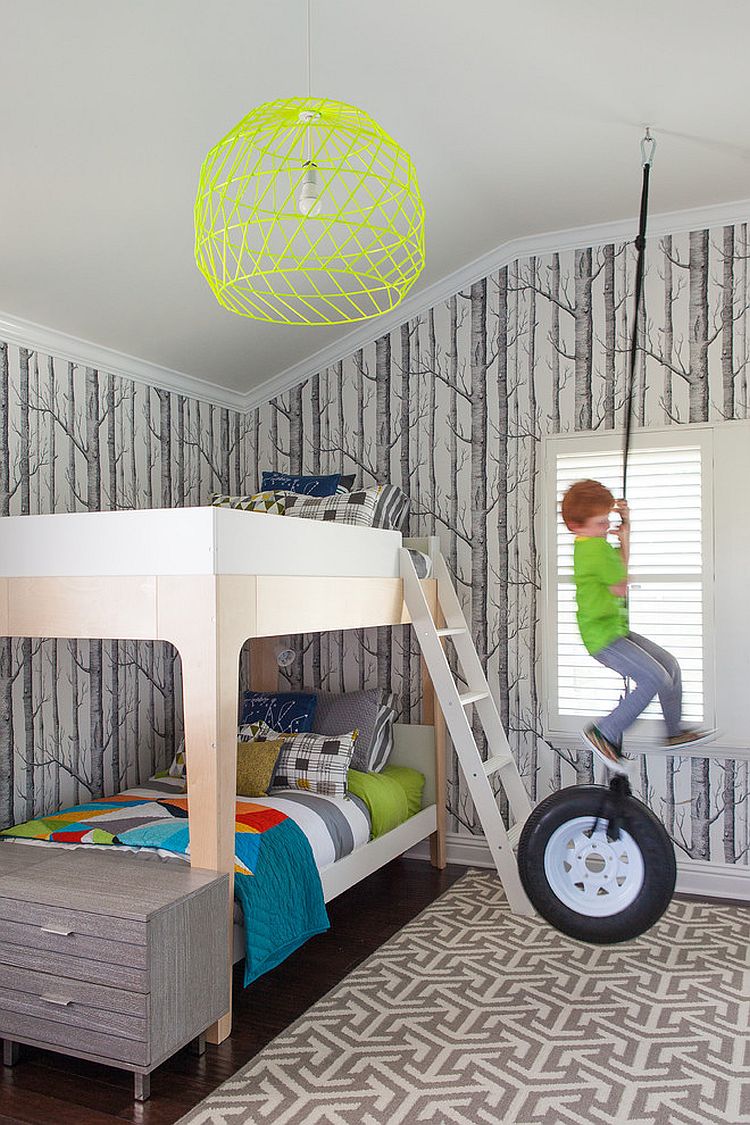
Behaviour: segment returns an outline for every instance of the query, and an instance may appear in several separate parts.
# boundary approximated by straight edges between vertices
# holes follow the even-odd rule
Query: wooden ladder
[[[534,911],[522,887],[513,850],[532,807],[512,753],[494,700],[445,561],[434,538],[427,541],[433,565],[433,576],[437,581],[437,602],[443,627],[436,626],[411,556],[405,547],[400,550],[400,563],[404,600],[478,817],[512,911],[517,914],[532,915]],[[510,831],[505,828],[491,780],[496,774],[506,795],[513,821]],[[460,691],[450,667],[443,644],[444,639],[453,644],[468,690]],[[483,759],[467,714],[468,707],[474,707],[487,739],[488,757]]]

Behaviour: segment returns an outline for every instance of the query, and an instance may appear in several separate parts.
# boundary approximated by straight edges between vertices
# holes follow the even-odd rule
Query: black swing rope
[[[638,235],[635,242],[637,252],[633,320],[626,380],[625,413],[625,424],[623,446],[622,496],[626,499],[628,462],[631,439],[635,384],[635,376],[643,286],[650,172],[656,148],[656,142],[647,126],[644,137],[641,142],[642,184]],[[611,840],[618,840],[625,798],[632,795],[628,779],[624,776],[615,775],[610,781],[608,791],[614,798],[614,806],[610,808],[609,816],[604,816],[604,799],[595,823],[594,832],[600,820],[607,820],[607,837]],[[628,682],[625,678],[623,691],[628,692]]]
[[[627,470],[631,436],[635,381],[635,373],[638,345],[639,322],[641,310],[644,270],[650,170],[653,162],[656,146],[656,142],[647,126],[645,135],[641,143],[642,173],[642,186],[640,206],[639,231],[635,243],[637,254],[635,284],[635,302],[626,386],[625,415],[625,428],[623,450],[623,482],[622,497],[627,498]],[[646,153],[649,145],[651,150]]]

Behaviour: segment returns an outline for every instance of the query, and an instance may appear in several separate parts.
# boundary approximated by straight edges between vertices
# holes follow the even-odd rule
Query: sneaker
[[[663,748],[672,750],[684,747],[689,748],[714,741],[718,738],[719,733],[716,729],[704,730],[695,728],[693,729],[686,729],[675,735],[666,737],[660,741]]]
[[[596,726],[592,725],[585,728],[581,735],[584,745],[591,750],[610,771],[624,775],[628,774],[631,760],[622,753],[621,749],[605,738]]]

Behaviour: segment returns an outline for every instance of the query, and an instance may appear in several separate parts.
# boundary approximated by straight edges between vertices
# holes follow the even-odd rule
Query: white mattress
[[[328,522],[209,506],[204,507],[3,517],[0,521],[0,577],[188,575],[219,574],[332,577],[399,577],[400,532],[347,526]]]

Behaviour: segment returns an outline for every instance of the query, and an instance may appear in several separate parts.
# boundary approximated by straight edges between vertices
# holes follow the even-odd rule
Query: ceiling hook
[[[641,142],[641,156],[642,166],[652,166],[656,149],[656,140],[651,135],[650,127],[646,126],[645,134]],[[647,146],[650,146],[650,150],[647,154]]]

